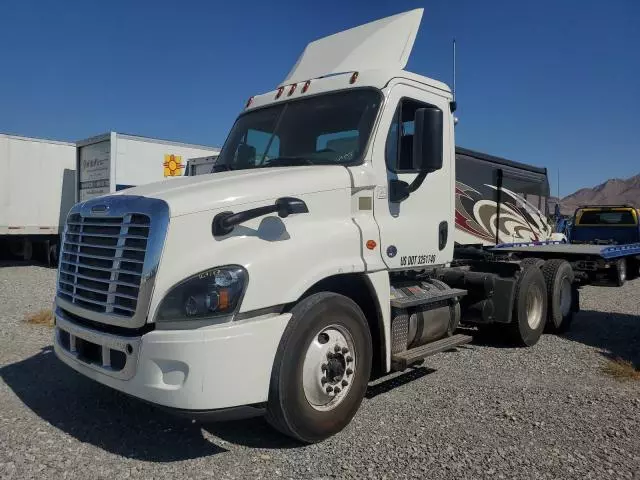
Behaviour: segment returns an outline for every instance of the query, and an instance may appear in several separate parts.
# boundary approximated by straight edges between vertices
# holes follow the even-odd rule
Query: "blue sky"
[[[502,1],[452,0],[417,1],[413,0],[325,0],[321,2],[263,1],[93,1],[3,0],[0,15],[0,132],[73,141],[111,130],[219,146],[249,95],[272,89],[282,80],[308,41],[391,14],[423,6],[426,13],[408,66],[410,70],[451,83],[451,39],[456,36],[458,51],[458,145],[549,168],[554,194],[556,189],[556,170],[561,170],[561,195],[616,177],[626,178],[640,172],[640,0],[583,1],[575,0]]]

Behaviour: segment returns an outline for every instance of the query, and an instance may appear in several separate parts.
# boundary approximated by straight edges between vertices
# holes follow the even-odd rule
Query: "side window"
[[[273,133],[253,129],[249,129],[245,134],[242,142],[240,142],[234,156],[234,162],[241,168],[246,168],[262,164],[266,159],[279,157],[280,141],[278,136],[273,136]]]
[[[417,109],[432,106],[427,104],[406,98],[400,101],[387,137],[385,152],[387,167],[390,171],[397,173],[413,173],[417,171],[412,168],[414,125],[415,113]]]

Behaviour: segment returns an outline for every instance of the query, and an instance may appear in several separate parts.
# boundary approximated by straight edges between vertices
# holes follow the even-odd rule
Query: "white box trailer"
[[[38,260],[56,263],[59,227],[64,224],[67,213],[74,203],[75,167],[76,149],[73,143],[10,135],[0,133],[0,168],[2,172],[0,176],[0,236],[3,254],[9,252],[28,261],[32,259],[35,247]]]
[[[188,159],[219,154],[219,148],[111,132],[77,142],[77,160],[78,174],[76,190],[76,201],[84,201],[94,197],[111,193],[131,187],[182,176]]]

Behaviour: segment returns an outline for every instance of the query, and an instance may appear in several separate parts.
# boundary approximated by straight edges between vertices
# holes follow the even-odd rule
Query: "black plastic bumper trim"
[[[262,404],[246,405],[219,409],[203,410],[197,410],[181,409],[154,404],[153,405],[160,409],[177,416],[194,420],[206,422],[218,422],[231,421],[257,417],[265,415],[266,409],[266,404]]]

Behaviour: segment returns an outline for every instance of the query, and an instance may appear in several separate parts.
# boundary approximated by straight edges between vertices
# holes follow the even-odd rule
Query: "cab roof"
[[[450,98],[451,92],[448,86],[441,82],[404,70],[413,47],[423,14],[423,9],[419,8],[355,27],[314,41],[308,44],[287,76],[275,90],[253,97],[249,101],[246,108],[249,109],[320,93],[362,87],[384,88],[394,78],[406,79],[436,90]]]
[[[314,41],[308,44],[287,76],[279,86],[291,84],[336,73],[370,70],[403,70],[407,63],[422,19],[423,9],[419,8],[358,26]]]
[[[369,70],[367,71],[359,71],[347,72],[314,78],[288,85],[283,85],[276,89],[250,98],[246,106],[247,110],[318,94],[357,88],[373,88],[382,89],[394,79],[399,78],[412,81],[424,88],[430,88],[448,98],[452,97],[451,91],[446,84],[414,73],[402,70]]]

